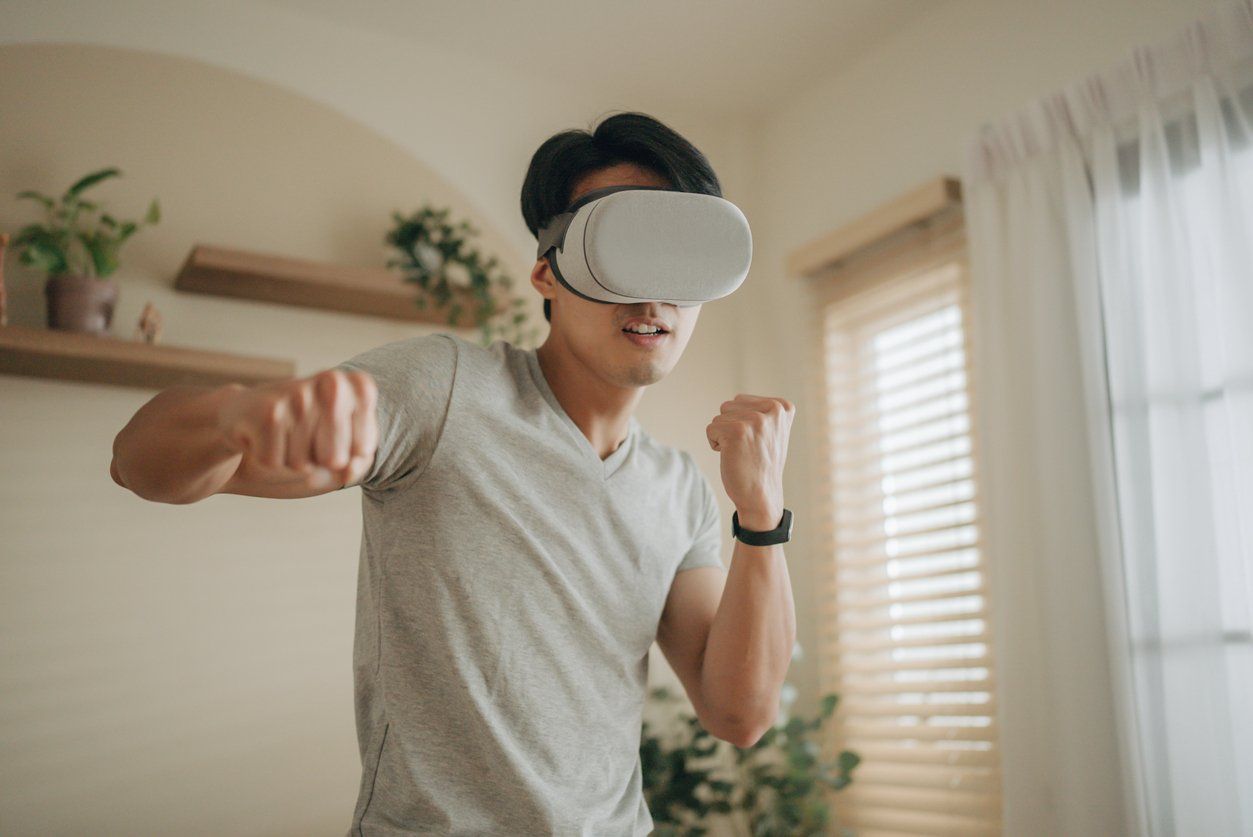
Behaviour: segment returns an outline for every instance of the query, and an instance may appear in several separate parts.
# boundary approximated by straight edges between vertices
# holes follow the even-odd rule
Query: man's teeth
[[[624,330],[635,333],[646,334],[660,333],[661,329],[650,326],[642,326],[638,327],[632,326],[628,326]]]

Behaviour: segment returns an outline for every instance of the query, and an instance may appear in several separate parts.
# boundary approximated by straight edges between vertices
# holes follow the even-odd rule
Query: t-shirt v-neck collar
[[[534,385],[544,399],[554,411],[569,433],[573,435],[573,441],[581,451],[583,456],[595,467],[599,468],[605,481],[614,475],[625,460],[635,442],[638,430],[637,419],[632,415],[629,420],[627,436],[609,456],[602,460],[590,441],[561,405],[544,376],[542,368],[539,363],[536,349],[532,348],[524,351]]]

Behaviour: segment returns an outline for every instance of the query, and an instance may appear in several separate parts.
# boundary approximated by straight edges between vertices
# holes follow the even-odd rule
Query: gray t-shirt
[[[627,439],[603,461],[551,391],[534,352],[497,339],[488,348],[443,332],[400,340],[366,351],[339,365],[370,372],[378,386],[379,443],[375,463],[362,484],[363,523],[354,654],[356,718],[363,773],[350,835],[646,835],[654,826],[642,793],[639,751],[649,652],[672,580],[684,568],[721,565],[721,514],[710,483],[688,453],[656,442],[632,416]]]

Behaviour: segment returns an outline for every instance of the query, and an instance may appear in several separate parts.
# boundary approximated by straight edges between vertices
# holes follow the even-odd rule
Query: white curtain
[[[1170,42],[1138,49],[1122,64],[1061,91],[984,130],[972,143],[964,176],[972,270],[973,357],[994,604],[1006,773],[1006,834],[1253,835],[1253,2],[1226,2]],[[1112,808],[1107,794],[1120,782],[1121,805]]]

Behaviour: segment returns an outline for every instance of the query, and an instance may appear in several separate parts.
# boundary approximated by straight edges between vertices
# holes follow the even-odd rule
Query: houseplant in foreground
[[[427,203],[408,216],[393,212],[394,225],[384,239],[399,251],[400,257],[389,260],[387,266],[401,269],[405,281],[416,283],[421,288],[416,304],[423,309],[430,303],[447,311],[449,325],[455,325],[462,312],[468,308],[473,312],[475,324],[481,329],[481,342],[485,347],[497,336],[519,345],[538,339],[537,329],[525,330],[525,300],[516,297],[508,299],[513,280],[500,271],[496,257],[485,258],[468,241],[477,231],[468,221],[450,222],[448,208],[436,208]]]
[[[120,221],[102,210],[102,205],[84,198],[83,192],[107,178],[121,175],[120,169],[110,167],[90,173],[72,184],[58,199],[30,190],[19,193],[17,199],[32,199],[42,204],[46,213],[44,222],[31,224],[21,229],[11,244],[20,251],[19,261],[44,273],[49,328],[105,334],[109,329],[118,292],[116,281],[108,278],[117,268],[121,245],[144,224],[155,225],[160,217],[158,201],[154,198],[142,222]]]
[[[640,751],[645,796],[659,837],[684,837],[709,833],[699,822],[709,813],[738,814],[749,834],[758,837],[769,835],[828,835],[830,812],[823,798],[826,788],[838,790],[852,783],[851,773],[861,759],[855,752],[844,750],[831,762],[822,761],[819,743],[810,738],[833,712],[838,701],[836,693],[825,694],[818,717],[810,720],[785,715],[750,748],[740,748],[711,736],[690,713],[676,714],[681,729],[679,736],[656,734],[645,721]],[[652,690],[651,697],[664,703],[678,703],[680,699],[664,686]],[[734,754],[734,764],[728,768],[724,757],[728,747]],[[785,685],[785,694],[794,698],[794,691]]]

